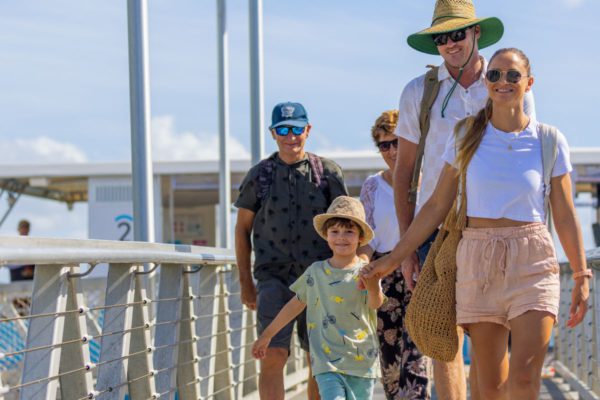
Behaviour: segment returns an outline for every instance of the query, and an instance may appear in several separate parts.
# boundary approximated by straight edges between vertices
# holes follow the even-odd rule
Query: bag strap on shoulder
[[[543,176],[544,190],[544,208],[547,222],[549,219],[550,212],[549,203],[549,197],[551,190],[551,182],[552,174],[558,153],[558,131],[556,127],[546,124],[538,123],[538,133],[540,137],[542,153]]]
[[[438,95],[441,84],[438,78],[438,73],[439,67],[428,65],[429,70],[425,75],[423,95],[420,105],[419,122],[419,126],[421,134],[417,149],[417,153],[409,192],[409,203],[416,204],[417,195],[424,152],[426,140],[430,127],[430,123],[431,109]]]

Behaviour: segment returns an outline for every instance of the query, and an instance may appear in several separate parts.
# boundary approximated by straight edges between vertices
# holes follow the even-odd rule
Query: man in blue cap
[[[312,222],[314,216],[325,212],[333,200],[338,196],[347,194],[340,167],[332,161],[304,151],[304,147],[311,129],[305,108],[299,103],[286,102],[278,104],[273,109],[270,132],[278,147],[278,151],[251,168],[241,184],[239,196],[235,204],[238,210],[235,232],[236,254],[240,278],[242,304],[257,312],[257,328],[259,335],[294,295],[289,286],[315,261],[330,258],[331,252],[326,242],[315,232]],[[262,360],[259,381],[259,391],[261,399],[284,399],[283,369],[289,355],[293,321],[271,340],[266,357]],[[308,341],[306,327],[305,312],[298,317],[298,334],[302,348],[308,352]],[[318,390],[311,376],[309,382],[309,399],[318,399]],[[251,269],[251,254],[254,250],[254,267]],[[252,274],[257,282],[255,286]]]

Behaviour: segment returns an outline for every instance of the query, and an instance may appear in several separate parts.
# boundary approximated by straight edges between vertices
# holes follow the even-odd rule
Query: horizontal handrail
[[[25,237],[0,237],[0,265],[13,264],[75,264],[86,263],[90,264],[107,263],[123,263],[190,264],[219,265],[235,263],[235,256],[232,250],[186,245],[165,244],[138,242],[124,242],[82,239],[60,239]]]

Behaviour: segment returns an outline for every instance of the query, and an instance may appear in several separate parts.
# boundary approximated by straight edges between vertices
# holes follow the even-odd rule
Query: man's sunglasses
[[[461,29],[445,33],[432,35],[432,38],[436,46],[441,46],[446,45],[449,38],[454,42],[460,42],[466,38],[466,31],[472,27],[468,27]]]
[[[497,69],[491,69],[486,72],[485,76],[487,80],[491,83],[495,83],[501,80],[502,76],[506,74],[506,80],[508,83],[515,84],[517,83],[524,77],[519,71],[515,70],[502,71]]]
[[[304,133],[305,131],[305,127],[299,127],[283,126],[279,126],[281,127],[277,127],[274,129],[277,135],[282,136],[287,136],[290,132],[290,131],[295,135],[300,135]]]
[[[394,139],[392,140],[386,141],[382,141],[377,143],[377,146],[380,152],[386,152],[390,150],[391,146],[393,146],[396,150],[398,146],[398,139]]]

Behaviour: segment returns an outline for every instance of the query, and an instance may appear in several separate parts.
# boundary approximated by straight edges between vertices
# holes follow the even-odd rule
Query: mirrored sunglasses
[[[392,140],[386,141],[382,141],[377,143],[377,146],[380,152],[386,152],[390,150],[391,146],[393,146],[396,150],[398,146],[398,139],[394,139]]]
[[[305,127],[298,127],[284,126],[280,126],[275,128],[275,131],[277,135],[282,136],[287,136],[290,132],[290,131],[295,135],[300,135],[304,133],[305,129]]]
[[[524,77],[519,71],[515,70],[502,71],[497,69],[491,69],[486,72],[485,76],[487,80],[491,83],[495,83],[501,80],[503,75],[505,75],[506,82],[514,84],[519,82]]]
[[[445,33],[432,35],[432,38],[436,46],[441,46],[446,45],[449,38],[454,42],[460,42],[466,38],[466,31],[472,27],[468,27],[461,29]]]

